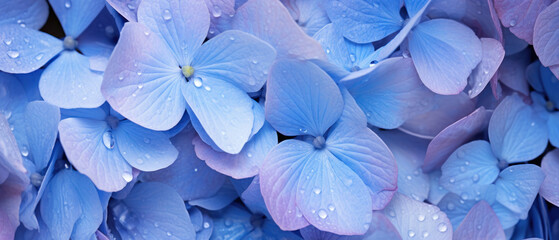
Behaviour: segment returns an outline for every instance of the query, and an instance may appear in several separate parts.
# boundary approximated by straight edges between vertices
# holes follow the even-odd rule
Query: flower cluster
[[[19,0],[0,3],[0,108],[0,239],[199,239],[468,239],[549,239],[559,233],[559,127],[559,1],[547,0],[105,0]]]

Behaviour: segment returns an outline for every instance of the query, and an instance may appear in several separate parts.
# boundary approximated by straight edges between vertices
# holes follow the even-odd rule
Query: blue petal
[[[186,102],[181,92],[186,82],[178,63],[164,41],[146,27],[137,23],[126,23],[122,30],[120,38],[110,59],[105,73],[101,90],[103,95],[114,109],[130,120],[144,127],[156,130],[168,130],[177,124],[183,115],[186,106]]]
[[[422,171],[421,168],[427,147],[428,141],[426,140],[417,138],[399,131],[378,131],[379,135],[388,146],[394,155],[397,163],[398,177],[398,192],[399,192],[419,201],[423,201],[428,198],[430,187],[429,176]]]
[[[106,122],[94,120],[77,118],[68,118],[61,121],[58,128],[61,142],[69,161],[76,169],[90,178],[100,190],[111,192],[121,190],[126,184],[132,180],[132,168],[121,155],[117,144],[114,144],[114,140],[110,128]]]
[[[62,108],[92,108],[100,106],[106,101],[100,91],[103,75],[90,70],[89,59],[76,51],[64,51],[44,70],[39,83],[39,87],[42,97],[48,102]]]
[[[178,152],[172,144],[165,133],[151,130],[142,127],[128,120],[125,120],[120,122],[118,127],[113,133],[120,152],[126,161],[135,168],[144,171],[154,171],[170,166],[177,158]]]
[[[549,139],[551,144],[556,147],[559,147],[559,112],[556,112],[549,115],[548,122],[547,122],[549,134]]]
[[[525,104],[517,94],[515,94],[504,99],[495,110],[491,118],[489,125],[489,137],[494,154],[500,159],[512,163],[527,161],[535,158],[541,154],[545,149],[547,145],[547,127],[545,122],[535,111],[531,106]]]
[[[292,19],[287,9],[277,0],[272,1],[250,0],[237,9],[232,25],[233,29],[240,30],[252,34],[261,39],[267,42],[276,49],[278,58],[316,59],[327,59],[319,43],[306,34]],[[243,1],[236,1],[237,4]]]
[[[69,239],[91,239],[97,229],[101,223],[103,218],[102,214],[103,210],[95,187],[87,177],[71,170],[62,170],[53,177],[46,189],[40,206],[41,216],[51,233],[52,238]]]
[[[3,14],[0,20],[0,25],[7,24],[17,24],[34,29],[40,29],[44,25],[47,20],[49,12],[49,8],[47,2],[44,0],[21,0],[19,1],[7,1],[0,5],[0,10]]]
[[[14,73],[28,73],[38,69],[47,63],[53,57],[63,50],[63,46],[61,41],[45,33],[35,30],[15,25],[5,24],[7,25],[0,25],[0,38],[3,42],[0,46],[0,70],[5,72]]]
[[[337,66],[342,67],[349,71],[362,68],[367,68],[370,62],[364,61],[368,56],[374,52],[374,46],[371,44],[357,44],[346,39],[334,27],[332,23],[325,26],[313,36],[322,46],[329,60],[337,65]]]
[[[195,138],[193,142],[196,150],[196,154],[200,159],[204,160],[207,165],[219,172],[237,179],[252,177],[256,175],[262,162],[268,153],[278,142],[277,134],[273,128],[266,122],[263,128],[248,142],[238,154],[230,154],[213,150],[212,147],[206,144],[199,138]]]
[[[438,204],[445,195],[447,195],[449,191],[444,188],[440,185],[440,178],[442,174],[439,169],[438,171],[433,171],[429,174],[430,182],[429,194],[428,201],[433,204]]]
[[[455,230],[459,226],[471,208],[475,205],[476,201],[472,200],[463,200],[457,195],[453,193],[448,193],[437,205],[441,210],[445,212]]]
[[[104,7],[106,1],[98,0],[49,0],[49,2],[59,20],[66,35],[76,38],[86,29]]]
[[[179,152],[178,157],[175,162],[168,167],[154,172],[144,173],[141,178],[146,181],[155,181],[164,183],[174,188],[185,201],[202,198],[209,197],[215,194],[222,186],[226,179],[224,175],[220,174],[207,166],[204,162],[196,157],[192,141],[196,136],[196,131],[189,125],[181,132],[171,139],[174,145]]]
[[[326,141],[326,147],[331,153],[360,177],[370,190],[374,210],[382,209],[390,200],[392,196],[396,191],[397,185],[397,168],[395,159],[390,150],[382,140],[376,134],[366,127],[364,119],[364,115],[347,91],[343,91],[345,103],[344,110],[340,119],[331,129],[328,134]]]
[[[214,226],[213,225],[214,230],[212,235],[212,239],[227,239],[238,240],[245,239],[244,237],[250,233],[254,228],[251,223],[252,214],[242,207],[236,204],[233,204],[221,211],[214,214],[212,214]]]
[[[343,100],[340,91],[332,79],[313,63],[291,60],[279,60],[274,65],[272,69],[270,78],[267,83],[266,108],[266,118],[271,125],[279,132],[287,136],[302,135],[322,136],[330,126],[336,122],[340,116],[343,109]]]
[[[142,1],[138,9],[137,18],[138,16],[138,22],[143,24],[156,33],[163,39],[181,66],[189,65],[195,53],[202,44],[208,32],[210,21],[210,15],[208,10],[204,1],[189,1],[167,0],[154,0],[150,1]]]
[[[25,108],[28,103],[23,87],[18,79],[13,75],[1,72],[0,73],[0,113],[4,115],[2,120],[7,120],[9,124],[7,128],[11,130],[9,135],[13,134],[20,149],[24,151],[29,149],[27,142],[27,137],[25,119]],[[15,152],[21,152],[17,148]]]
[[[465,200],[476,197],[484,192],[485,186],[493,183],[499,175],[498,160],[493,154],[489,142],[482,140],[478,140],[466,144],[460,147],[450,155],[447,161],[441,166],[442,175],[440,179],[441,185],[450,191],[459,195]]]
[[[525,219],[545,177],[544,173],[540,168],[535,165],[529,164],[525,164],[521,165],[517,165],[511,166],[505,169],[500,173],[499,178],[495,183],[497,187],[497,201],[505,207],[519,215],[521,219]]]
[[[28,74],[18,74],[17,77],[20,81],[23,86],[29,101],[42,100],[42,98],[40,95],[39,89],[38,87],[41,74],[42,76],[43,70],[41,69],[35,71]]]
[[[391,129],[396,128],[403,124],[409,118],[425,112],[429,109],[417,105],[428,105],[433,99],[434,94],[427,89],[422,83],[413,67],[413,63],[409,58],[398,58],[391,58],[379,63],[372,68],[353,73],[341,80],[341,82],[348,90],[366,114],[369,124],[379,127]]]
[[[559,175],[555,174],[559,171],[559,150],[555,149],[545,155],[541,163],[541,169],[545,174],[545,178],[539,191],[539,194],[545,198],[548,201],[557,206],[559,205],[559,193],[556,189],[559,184]]]
[[[524,95],[529,95],[529,86],[526,80],[525,75],[526,75],[525,71],[526,67],[531,59],[532,52],[528,50],[525,50],[513,55],[505,57],[498,71],[499,81],[501,83],[515,91],[522,93]]]
[[[194,56],[192,62],[192,66],[194,70],[193,78],[199,77],[203,79],[219,79],[230,83],[247,92],[256,92],[263,86],[266,80],[268,70],[275,58],[275,50],[267,43],[249,34],[236,30],[230,30],[220,34],[205,43]]]
[[[445,213],[440,210],[437,206],[432,205],[414,200],[404,195],[397,193],[387,207],[383,211],[384,213],[396,228],[401,236],[409,236],[409,238],[416,236],[431,239],[452,239],[452,225]]]
[[[549,68],[546,68],[541,65],[540,66],[540,71],[541,81],[544,89],[548,97],[553,104],[558,108],[559,108],[559,82],[558,77],[554,76],[552,72],[551,72]]]
[[[480,40],[476,36],[472,30],[460,23],[446,19],[435,19],[420,24],[409,34],[409,50],[420,78],[427,87],[433,91],[440,94],[449,95],[457,94],[464,89],[467,83],[467,79],[471,72],[478,64],[481,60],[482,49]]]
[[[38,172],[41,172],[47,165],[49,160],[57,138],[58,126],[60,119],[60,109],[43,101],[35,101],[28,104],[25,111],[25,117],[27,137],[32,158]]]
[[[403,21],[399,13],[402,2],[401,0],[386,1],[372,0],[374,1],[356,0],[336,0],[329,3],[327,7],[328,15],[336,28],[347,38],[352,41],[359,43],[368,43],[380,40],[392,33],[396,32],[401,28]]]
[[[133,188],[129,195],[112,209],[119,233],[124,238],[126,236],[136,239],[177,239],[195,239],[195,231],[183,201],[179,195],[170,187],[164,184],[153,182],[139,183]],[[140,238],[131,236],[143,236]]]
[[[427,5],[430,4],[431,0],[405,0],[405,5],[407,12],[409,16],[414,16],[421,11],[422,8]]]
[[[505,234],[497,216],[488,203],[484,201],[481,201],[473,206],[457,229],[456,230],[453,235],[453,239],[460,240],[480,240],[487,239],[504,240],[506,239]]]
[[[190,205],[197,206],[204,208],[208,210],[214,211],[222,209],[229,205],[239,197],[236,191],[230,181],[226,181],[221,187],[217,193],[210,197],[192,200],[188,202]]]
[[[254,118],[254,114],[252,110],[253,104],[252,99],[243,91],[228,82],[218,79],[210,78],[202,79],[197,77],[187,83],[183,93],[184,97],[188,103],[190,108],[208,135],[219,148],[228,153],[235,154],[239,153],[251,135]]]

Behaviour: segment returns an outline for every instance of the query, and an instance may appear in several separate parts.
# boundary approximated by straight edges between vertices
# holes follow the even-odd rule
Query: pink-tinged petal
[[[559,193],[557,190],[557,186],[559,186],[559,175],[557,174],[559,171],[559,149],[556,149],[546,154],[541,163],[541,168],[546,175],[539,192],[546,200],[552,203],[557,206],[559,206]]]
[[[0,226],[2,226],[0,229],[0,239],[14,239],[15,233],[17,228],[20,224],[19,217],[19,208],[21,201],[21,194],[23,189],[16,187],[9,183],[6,182],[0,185],[0,195],[2,196],[0,199]]]
[[[156,130],[168,130],[177,124],[183,115],[186,106],[186,102],[180,89],[186,85],[186,80],[182,74],[178,63],[162,39],[157,35],[153,33],[146,27],[138,23],[129,22],[125,24],[121,32],[120,38],[110,59],[106,70],[101,88],[103,95],[114,109],[130,120],[144,127]]]
[[[429,172],[439,168],[456,149],[482,131],[487,128],[489,121],[490,114],[486,111],[484,107],[480,107],[470,114],[468,115],[442,130],[429,144],[422,168],[424,171]]]
[[[471,29],[461,23],[447,19],[435,19],[418,24],[409,35],[409,50],[416,69],[423,83],[435,93],[446,95],[454,95],[463,90],[466,86],[468,77],[481,60],[482,51],[481,42]]]
[[[420,237],[437,240],[451,240],[453,231],[451,222],[444,212],[443,212],[436,206],[414,200],[404,195],[397,193],[388,206],[383,211],[383,212],[396,228],[401,236],[408,236],[410,240],[413,237]]]
[[[543,65],[551,68],[557,78],[559,78],[559,3],[555,2],[542,11],[537,18],[534,28],[534,49]]]
[[[238,8],[233,21],[233,28],[239,30],[250,33],[267,42],[275,48],[277,52],[278,58],[291,57],[289,58],[312,59],[318,59],[327,60],[326,56],[320,44],[313,39],[304,32],[291,17],[287,9],[277,0],[250,0]]]
[[[143,24],[163,39],[180,65],[181,66],[189,65],[195,53],[205,39],[208,32],[210,21],[209,11],[204,1],[158,0],[150,0],[141,2],[138,11],[138,22]]]
[[[209,39],[213,37],[224,31],[231,29],[231,24],[232,18],[235,14],[236,11],[235,6],[235,0],[204,0],[210,13],[211,13],[210,18],[210,25],[208,35]]]
[[[170,186],[178,192],[182,199],[186,201],[210,197],[216,194],[223,185],[227,177],[219,173],[208,167],[205,162],[199,159],[194,152],[193,139],[197,138],[196,132],[190,124],[181,131],[181,132],[171,139],[172,142],[179,152],[177,160],[168,167],[154,172],[145,173],[140,177],[145,181],[155,181],[164,183]]]
[[[491,207],[487,202],[482,200],[471,209],[453,234],[453,239],[460,240],[486,240],[484,239],[502,240],[506,240],[505,234],[497,216]]]
[[[308,156],[314,149],[313,145],[300,141],[291,139],[283,141],[270,152],[262,165],[260,172],[260,186],[263,198],[270,214],[274,220],[282,230],[295,230],[306,227],[309,223],[303,215],[297,202],[298,186],[300,175],[304,178],[306,174],[302,172]],[[312,189],[306,190],[312,192]]]
[[[533,43],[534,27],[538,15],[548,6],[554,1],[552,0],[494,0],[496,12],[497,12],[503,26],[507,28],[518,37],[526,41],[531,44]]]
[[[107,0],[107,3],[112,7],[127,20],[131,22],[137,22],[137,10],[142,0]]]
[[[470,90],[468,90],[468,95],[473,98],[480,94],[492,78],[496,73],[503,60],[505,55],[505,51],[501,43],[495,39],[489,38],[481,38],[482,48],[482,57],[481,61],[477,67],[473,70],[468,81]]]
[[[499,73],[499,81],[503,84],[515,91],[527,96],[529,95],[529,86],[525,76],[526,65],[527,67],[530,62],[531,58],[531,52],[527,50],[518,53],[517,54],[505,57],[498,71]]]
[[[451,95],[447,96],[441,95],[436,95],[432,106],[423,102],[422,107],[427,108],[431,108],[432,110],[409,119],[400,127],[400,130],[413,135],[424,138],[431,139],[441,132],[445,128],[471,113],[475,110],[475,103],[471,100],[467,94],[463,92],[457,95]]]
[[[267,122],[260,130],[243,148],[238,154],[230,154],[223,152],[219,152],[215,150],[210,146],[205,143],[198,137],[193,139],[193,144],[195,145],[196,155],[201,159],[205,161],[208,166],[221,173],[232,177],[238,179],[246,178],[255,176],[258,172],[261,164],[270,150],[278,143],[277,135],[275,131]]]

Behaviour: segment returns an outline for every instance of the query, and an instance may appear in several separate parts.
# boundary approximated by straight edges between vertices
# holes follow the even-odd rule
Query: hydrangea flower
[[[52,62],[46,67],[42,74],[39,86],[41,95],[47,102],[63,108],[98,107],[105,101],[100,91],[102,74],[90,69],[89,55],[78,52],[82,47],[79,43],[81,40],[80,36],[89,25],[101,11],[104,6],[104,2],[99,0],[89,1],[75,1],[51,0],[50,3],[60,20],[66,35],[63,41],[57,39],[45,33],[18,25],[6,24],[0,26],[0,38],[3,42],[0,46],[0,70],[12,73],[28,73],[36,70],[45,65],[54,58]]]
[[[169,140],[167,135],[163,132],[159,132],[144,128],[124,118],[106,105],[101,108],[65,112],[67,117],[61,121],[58,127],[60,134],[60,140],[69,160],[76,169],[90,178],[99,189],[110,192],[120,190],[133,179],[132,167],[144,171],[154,171],[167,167],[177,159],[178,152]]]
[[[124,116],[142,126],[156,130],[167,130],[176,125],[181,118],[186,108],[190,109],[199,121],[201,126],[220,150],[230,153],[238,153],[247,141],[251,133],[254,117],[252,99],[245,93],[258,91],[264,84],[267,70],[275,57],[275,51],[269,45],[253,36],[239,31],[231,31],[225,32],[201,45],[207,33],[209,25],[209,13],[204,3],[195,1],[162,1],[145,1],[140,4],[138,11],[138,23],[129,22],[125,25],[104,76],[102,91],[112,107]]]
[[[282,142],[271,150],[261,168],[260,177],[262,194],[272,217],[282,230],[291,230],[300,229],[311,224],[319,229],[339,234],[364,234],[370,225],[372,211],[381,209],[388,203],[396,188],[396,166],[391,152],[377,135],[366,127],[365,115],[346,91],[341,92],[332,79],[313,63],[293,60],[284,60],[275,62],[267,85],[266,108],[266,118],[274,128],[284,135],[297,137]]]
[[[482,140],[473,141],[462,146],[452,153],[441,168],[442,175],[440,179],[440,184],[463,200],[473,200],[478,201],[482,199],[489,201],[499,217],[505,229],[514,225],[518,219],[525,219],[541,184],[544,179],[541,169],[531,164],[524,164],[507,166],[511,163],[517,163],[531,160],[543,152],[547,144],[547,134],[544,121],[535,111],[532,107],[523,103],[518,95],[513,95],[504,99],[495,110],[489,123],[489,142]],[[506,208],[507,213],[497,212],[496,207]],[[448,203],[446,209],[453,210],[452,203]],[[452,219],[455,226],[462,219]],[[525,140],[531,143],[525,145]]]

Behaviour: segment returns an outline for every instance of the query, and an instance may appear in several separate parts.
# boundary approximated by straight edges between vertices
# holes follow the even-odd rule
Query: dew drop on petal
[[[167,21],[171,19],[172,17],[172,16],[169,10],[164,10],[163,17],[163,19]]]
[[[321,189],[319,188],[315,188],[314,187],[313,192],[318,195],[319,194],[321,193]]]
[[[133,178],[132,174],[128,172],[124,172],[122,175],[122,178],[127,182],[131,182]]]
[[[203,82],[202,84],[202,79],[198,77],[196,77],[193,81],[194,86],[198,88],[202,86]]]
[[[18,58],[20,54],[19,53],[18,51],[13,51],[9,50],[11,51],[7,51],[7,55],[11,58],[13,59]]]
[[[408,231],[408,235],[411,239],[412,238],[415,236],[415,232],[411,230]]]
[[[432,219],[436,221],[437,220],[439,219],[439,215],[438,214],[434,214],[432,217]]]
[[[64,4],[65,8],[69,9],[72,5],[70,0],[66,0]]]
[[[114,139],[111,131],[105,131],[107,132],[103,133],[102,139],[104,146],[108,149],[113,149],[115,144],[115,140]]]
[[[448,228],[446,224],[444,223],[440,223],[438,226],[438,230],[442,233],[447,231]]]
[[[425,219],[425,215],[420,214],[420,216],[419,214],[417,220],[421,222],[423,222]]]
[[[318,214],[321,219],[325,219],[327,216],[327,212],[325,210],[321,209],[318,211]]]
[[[334,211],[335,210],[335,206],[331,204],[329,206],[328,204],[328,208],[330,211]]]
[[[21,154],[23,157],[27,157],[29,155],[29,151],[27,147],[28,146],[22,146],[21,153]]]
[[[208,222],[204,222],[203,225],[204,228],[206,229],[210,227],[210,224]]]

